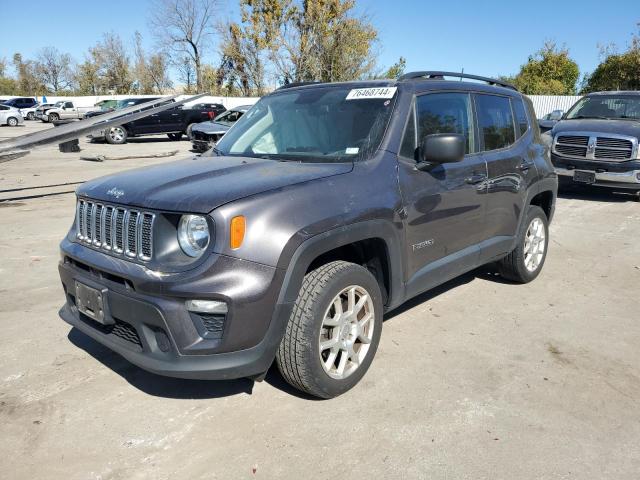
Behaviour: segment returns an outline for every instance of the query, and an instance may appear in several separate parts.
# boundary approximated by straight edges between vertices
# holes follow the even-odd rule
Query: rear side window
[[[466,153],[473,151],[473,131],[471,119],[472,115],[470,95],[465,93],[438,93],[434,94],[428,94],[417,97],[416,103],[417,139],[418,143],[427,135],[443,133],[452,133],[465,135],[466,141]]]
[[[500,149],[508,147],[515,142],[515,137],[514,122],[509,98],[492,95],[478,94],[476,97],[476,104],[480,136],[483,142],[483,151]]]
[[[518,138],[524,135],[527,131],[529,127],[528,121],[525,108],[522,99],[512,99],[512,104],[517,126]]]

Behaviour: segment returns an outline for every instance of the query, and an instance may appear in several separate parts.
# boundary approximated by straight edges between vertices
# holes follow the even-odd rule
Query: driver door
[[[475,267],[479,257],[479,243],[485,239],[484,231],[487,183],[487,167],[483,156],[478,153],[471,96],[465,92],[427,93],[416,97],[405,131],[399,158],[399,179],[401,192],[404,203],[406,250],[407,254],[406,269],[407,295],[413,296]],[[425,171],[416,169],[420,142],[423,137],[434,133],[450,133],[463,134],[467,140],[465,158],[459,162],[438,164]]]

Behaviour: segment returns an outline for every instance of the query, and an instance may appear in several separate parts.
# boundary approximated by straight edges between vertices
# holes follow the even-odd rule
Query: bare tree
[[[192,60],[188,57],[183,57],[182,61],[177,64],[178,72],[180,81],[184,83],[184,93],[187,94],[194,93],[194,87],[196,76],[196,74]]]
[[[219,0],[154,0],[152,7],[152,15],[150,21],[152,29],[160,45],[175,54],[178,59],[175,63],[180,71],[184,66],[183,60],[186,55],[192,63],[195,73],[197,90],[203,87],[202,72],[203,54],[211,44],[215,31],[215,20]]]
[[[53,93],[70,88],[73,84],[74,78],[72,70],[72,66],[73,62],[69,54],[59,52],[55,47],[44,47],[39,51],[34,65],[35,73],[38,77],[41,83],[45,85],[49,91]]]

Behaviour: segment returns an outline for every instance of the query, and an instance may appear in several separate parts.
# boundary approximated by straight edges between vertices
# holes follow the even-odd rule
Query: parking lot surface
[[[64,299],[57,272],[58,244],[72,223],[75,203],[72,192],[76,183],[113,172],[169,161],[189,153],[189,141],[171,142],[165,137],[148,137],[120,146],[81,143],[81,153],[61,154],[55,146],[38,150],[26,157],[0,164],[0,199],[31,197],[0,203],[0,407],[0,477],[10,479],[161,479],[310,478],[561,479],[639,478],[640,464],[640,316],[638,312],[640,281],[640,205],[626,196],[591,190],[565,192],[558,201],[547,261],[541,276],[528,286],[504,283],[489,269],[478,270],[417,298],[386,317],[379,349],[370,371],[355,389],[333,400],[319,401],[304,397],[286,385],[274,367],[262,384],[248,381],[206,382],[162,378],[142,371],[65,324],[56,314]],[[178,157],[91,162],[79,160],[80,155],[101,154],[117,156],[166,152],[179,149]],[[20,128],[0,127],[1,138],[49,127],[37,121]]]

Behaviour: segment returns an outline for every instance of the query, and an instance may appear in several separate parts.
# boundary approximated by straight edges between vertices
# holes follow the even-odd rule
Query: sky
[[[607,2],[587,0],[526,1],[508,1],[496,0],[489,2],[465,0],[452,1],[404,0],[357,0],[357,12],[367,15],[379,32],[378,52],[380,68],[392,65],[401,55],[407,59],[407,70],[435,70],[460,71],[487,76],[515,74],[530,55],[540,48],[547,39],[569,48],[571,57],[578,63],[581,73],[593,71],[599,60],[599,45],[616,44],[620,50],[626,49],[640,19],[638,0],[611,0]],[[14,52],[20,52],[26,58],[33,58],[41,47],[53,46],[81,61],[87,49],[98,41],[103,31],[115,31],[132,47],[135,30],[141,33],[148,51],[154,51],[154,43],[147,21],[151,0],[65,0],[52,4],[50,0],[0,0],[0,18],[4,20],[0,56],[10,60]],[[235,19],[238,15],[238,0],[221,0],[219,19]],[[218,62],[215,46],[206,60],[214,64]]]

